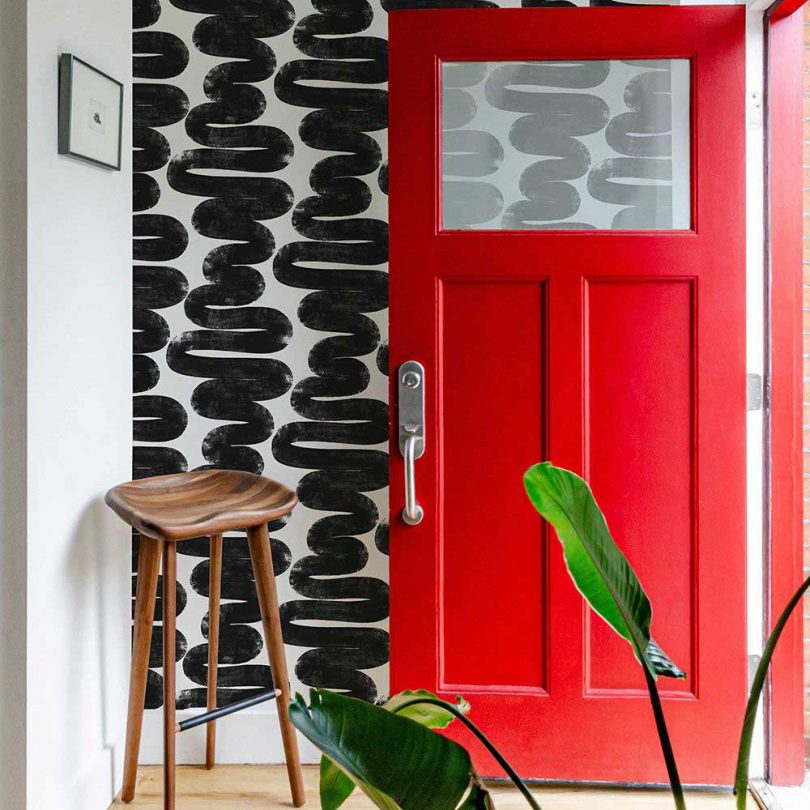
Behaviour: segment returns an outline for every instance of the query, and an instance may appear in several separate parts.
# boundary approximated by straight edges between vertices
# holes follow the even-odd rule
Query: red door
[[[588,478],[616,539],[638,572],[654,606],[653,633],[689,679],[660,682],[682,777],[687,783],[730,784],[746,691],[745,586],[744,10],[740,7],[623,8],[416,11],[391,13],[391,400],[396,403],[400,365],[412,360],[424,365],[424,452],[415,462],[415,495],[425,517],[413,526],[401,518],[405,486],[396,408],[393,415],[391,477],[392,691],[426,687],[448,697],[461,692],[473,703],[472,716],[526,778],[663,783],[667,781],[641,673],[628,647],[585,607],[565,571],[560,549],[524,496],[521,478],[527,466],[547,458]],[[484,775],[498,775],[495,767],[458,727],[451,733],[469,744]]]

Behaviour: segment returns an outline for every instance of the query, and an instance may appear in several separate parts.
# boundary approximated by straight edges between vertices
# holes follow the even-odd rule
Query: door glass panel
[[[691,227],[690,180],[690,65],[687,59],[492,62],[442,62],[442,187],[441,220],[443,229],[507,230],[512,229],[687,229]]]

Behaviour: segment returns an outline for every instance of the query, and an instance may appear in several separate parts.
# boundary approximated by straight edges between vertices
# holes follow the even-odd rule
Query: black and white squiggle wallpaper
[[[203,467],[236,468],[269,475],[297,489],[301,503],[285,525],[270,526],[293,687],[324,686],[373,701],[387,692],[388,635],[387,536],[387,188],[386,149],[387,11],[397,8],[520,6],[521,2],[469,0],[134,0],[134,464],[135,478]],[[235,533],[225,543],[219,680],[221,704],[270,685],[245,537]],[[178,708],[206,705],[208,540],[181,543],[178,564]],[[160,639],[155,633],[147,706],[161,706]],[[588,5],[557,0],[523,0],[523,6]],[[520,207],[509,206],[509,217],[526,216]]]

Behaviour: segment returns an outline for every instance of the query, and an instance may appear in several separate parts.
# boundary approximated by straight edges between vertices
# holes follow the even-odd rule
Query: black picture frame
[[[92,164],[117,171],[121,171],[124,97],[124,84],[71,53],[62,53],[59,59],[59,99],[58,122],[58,154],[72,157]],[[74,148],[72,128],[73,108],[76,98],[74,81],[76,73],[73,66],[77,63],[94,72],[118,88],[118,109],[116,162],[112,163],[91,154],[83,153]]]

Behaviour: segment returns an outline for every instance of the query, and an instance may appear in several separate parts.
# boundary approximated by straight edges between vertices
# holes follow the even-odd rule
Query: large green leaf
[[[324,690],[311,690],[309,707],[299,694],[290,706],[290,717],[295,727],[328,757],[382,810],[455,810],[468,790],[472,780],[472,766],[468,753],[458,744],[427,729],[415,722],[363,701]]]
[[[685,677],[683,673],[651,638],[650,629],[652,614],[651,604],[631,566],[610,535],[604,516],[599,508],[587,483],[574,473],[545,462],[532,467],[524,474],[524,483],[528,496],[540,514],[553,525],[562,545],[567,568],[576,586],[591,606],[618,634],[629,642],[637,658],[654,676]]]
[[[424,698],[437,700],[437,696],[426,690],[405,690],[390,698],[382,707],[386,710],[415,721],[428,728],[445,728],[455,719],[454,715],[448,710],[434,704],[421,703],[407,706],[403,709],[399,708],[418,698]],[[320,765],[320,795],[322,810],[337,810],[353,792],[354,784],[333,761],[323,755]],[[457,708],[465,714],[469,713],[470,704],[459,695],[456,704]]]

